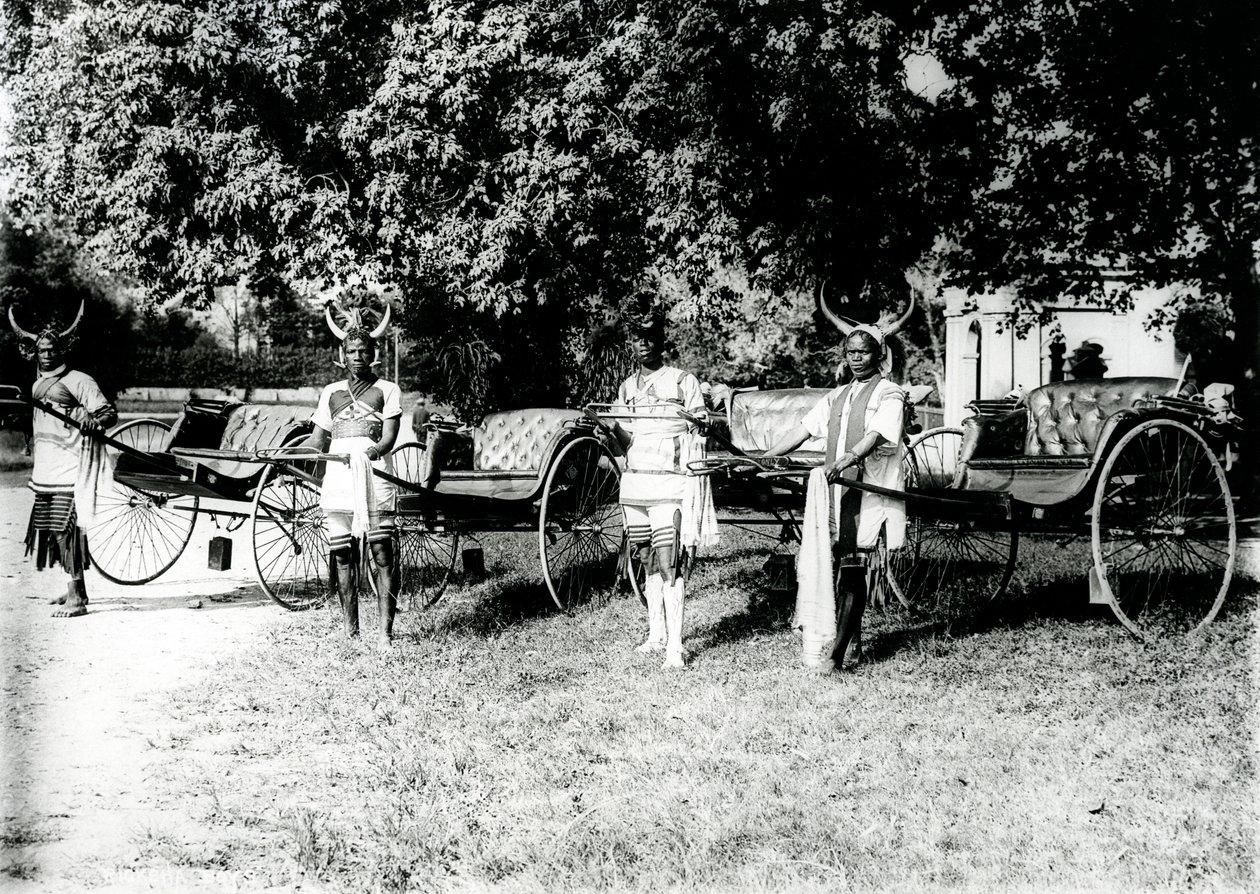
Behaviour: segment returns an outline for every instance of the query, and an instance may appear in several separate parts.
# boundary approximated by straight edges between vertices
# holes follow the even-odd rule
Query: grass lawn
[[[430,611],[400,616],[400,645],[387,654],[341,640],[331,609],[282,617],[264,648],[223,665],[213,687],[178,693],[169,707],[180,731],[151,745],[170,754],[157,787],[193,800],[210,844],[187,845],[156,832],[141,846],[142,864],[230,868],[251,884],[284,884],[297,877],[333,891],[509,890],[518,891],[1169,890],[1256,890],[1255,691],[1250,662],[1256,627],[1256,585],[1242,582],[1216,623],[1197,639],[1141,645],[1087,600],[1080,555],[1031,544],[1012,597],[975,610],[947,632],[900,613],[868,613],[867,661],[855,671],[822,679],[800,668],[788,601],[763,594],[766,542],[732,530],[691,579],[686,631],[691,664],[678,673],[634,652],[646,625],[638,600],[614,595],[567,616],[554,611],[537,581],[531,537],[484,538],[490,580],[454,589]]]

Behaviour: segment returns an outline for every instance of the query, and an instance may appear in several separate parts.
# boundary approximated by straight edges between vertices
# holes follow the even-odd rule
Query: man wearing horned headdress
[[[645,294],[629,321],[631,344],[640,368],[619,387],[617,408],[629,418],[610,427],[626,457],[620,496],[633,561],[645,569],[644,594],[648,611],[648,637],[637,649],[644,653],[664,651],[663,668],[681,668],[686,664],[682,643],[685,579],[697,547],[717,541],[716,526],[707,479],[687,475],[687,463],[704,458],[704,436],[695,422],[678,414],[703,418],[705,402],[697,376],[664,363],[665,315]]]
[[[823,672],[842,667],[850,643],[860,659],[860,626],[868,595],[867,562],[882,533],[889,551],[902,548],[907,520],[902,499],[846,486],[846,482],[865,482],[892,491],[904,491],[903,448],[906,391],[887,377],[891,369],[887,340],[906,322],[913,305],[900,320],[877,325],[848,323],[829,311],[819,294],[818,301],[825,315],[845,336],[841,372],[850,379],[824,396],[795,427],[785,432],[767,451],[767,457],[789,454],[810,438],[825,438],[825,465],[810,474],[798,562],[798,592],[795,622],[802,628],[804,663]]]
[[[367,307],[341,308],[344,326],[335,321],[331,307],[325,306],[327,324],[341,342],[339,366],[345,367],[348,376],[323,388],[313,419],[314,429],[305,444],[328,452],[348,455],[349,463],[327,462],[320,502],[327,519],[331,566],[339,592],[346,636],[354,638],[359,636],[358,585],[357,574],[361,545],[367,544],[378,597],[378,642],[387,646],[392,638],[399,578],[394,556],[395,486],[371,473],[372,467],[393,474],[391,451],[398,433],[402,413],[399,386],[378,377],[372,368],[377,362],[376,341],[388,328],[390,313],[388,306],[378,325],[370,327]]]
[[[36,359],[38,374],[32,389],[32,398],[74,420],[74,424],[36,407],[32,421],[33,466],[28,486],[36,494],[26,534],[26,554],[34,554],[38,570],[59,563],[70,577],[66,594],[53,599],[54,617],[71,618],[86,615],[88,601],[83,572],[90,562],[84,526],[90,523],[96,481],[93,473],[100,470],[104,461],[102,444],[93,438],[117,421],[117,412],[90,375],[69,368],[65,358],[83,314],[82,303],[74,322],[67,329],[52,323],[36,334],[20,328],[10,307],[9,319],[25,357]]]

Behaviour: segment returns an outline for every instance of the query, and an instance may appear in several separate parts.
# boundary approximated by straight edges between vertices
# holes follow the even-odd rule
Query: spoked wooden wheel
[[[908,505],[905,546],[887,553],[887,582],[891,591],[906,608],[952,615],[963,603],[995,598],[1005,591],[1013,572],[1018,546],[1018,532],[1013,524],[923,516]],[[953,479],[961,444],[960,428],[935,428],[918,436],[909,445],[904,464],[907,488],[931,490],[946,488]]]
[[[293,464],[311,475],[296,475],[282,466],[269,464],[262,474],[254,496],[251,518],[253,561],[256,578],[268,596],[287,610],[304,610],[321,605],[329,594],[331,585],[328,564],[328,538],[323,511],[320,506],[320,489],[316,476],[317,464]]]
[[[400,519],[398,544],[400,568],[400,601],[407,607],[429,608],[439,600],[448,586],[458,552],[458,534],[433,532],[422,527],[415,527],[405,524]]]
[[[908,444],[905,461],[908,473],[910,465],[914,466],[918,488],[942,489],[950,486],[956,473],[962,444],[962,429],[955,427],[936,427],[913,437]]]
[[[400,512],[397,517],[398,540],[397,545],[400,570],[400,604],[404,607],[429,608],[438,601],[448,585],[458,553],[458,533],[433,530],[432,524],[420,513]],[[394,473],[397,477],[416,484],[422,483],[428,473],[428,456],[424,446],[414,442],[401,445],[392,454]]]
[[[1219,462],[1203,438],[1186,424],[1172,420],[1152,420],[1140,424],[1121,438],[1102,466],[1092,509],[1092,544],[1096,581],[1118,620],[1137,637],[1191,633],[1210,623],[1222,607],[1232,576],[1236,557],[1236,519],[1227,480]]]
[[[623,541],[624,519],[619,502],[620,469],[609,451],[594,438],[580,437],[565,445],[556,455],[546,476],[540,511],[539,528],[540,559],[547,586],[556,605],[566,611],[596,587],[612,586],[615,582],[617,559]]]
[[[116,583],[130,585],[142,584],[160,576],[178,560],[190,539],[199,502],[196,497],[145,492],[114,481],[109,486],[100,490],[97,496],[97,514],[87,533],[91,563],[106,578]],[[126,422],[109,433],[112,438],[146,453],[157,453],[163,450],[169,426],[157,420],[143,419]]]

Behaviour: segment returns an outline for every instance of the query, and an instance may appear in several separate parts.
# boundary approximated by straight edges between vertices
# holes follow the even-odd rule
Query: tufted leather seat
[[[794,388],[759,391],[743,391],[733,395],[729,412],[731,441],[739,448],[749,453],[763,453],[785,432],[796,426],[830,389],[814,388]],[[823,439],[810,439],[796,453],[824,452],[826,446]]]
[[[543,469],[543,460],[547,455],[556,437],[567,424],[581,418],[581,411],[566,409],[535,408],[490,413],[473,430],[473,469],[480,471],[530,471],[536,473]]]
[[[244,404],[233,409],[227,420],[219,445],[220,449],[247,451],[280,446],[294,436],[308,431],[313,410],[310,406],[287,405],[260,405]],[[219,474],[235,478],[250,477],[262,469],[262,464],[213,459],[200,460],[206,466]]]
[[[1134,409],[1135,405],[1169,393],[1176,384],[1173,379],[1150,377],[1127,377],[1113,379],[1064,381],[1040,387],[1028,394],[1027,405],[1029,423],[1024,452],[1026,456],[1088,455],[1095,452],[1107,423],[1117,412]]]
[[[1119,377],[1111,379],[1070,380],[1043,385],[1028,394],[1025,405],[1001,416],[978,414],[964,420],[960,465],[965,470],[968,489],[1006,491],[1026,502],[1046,505],[1070,496],[1088,479],[1094,456],[1123,416],[1155,398],[1168,395],[1175,386],[1175,379],[1156,377]]]
[[[582,412],[570,409],[530,408],[490,413],[472,431],[472,470],[441,470],[434,489],[439,493],[455,495],[488,497],[498,499],[525,499],[534,497],[539,491],[551,457],[570,423],[582,418]]]

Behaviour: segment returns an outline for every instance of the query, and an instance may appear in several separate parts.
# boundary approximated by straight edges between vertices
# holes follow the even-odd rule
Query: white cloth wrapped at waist
[[[321,492],[321,507],[327,512],[363,512],[365,507],[369,513],[394,512],[396,490],[393,484],[367,472],[368,466],[393,474],[392,456],[387,456],[363,465],[358,477],[349,465],[338,462],[327,462]],[[375,443],[370,437],[333,438],[327,452],[361,456]]]

